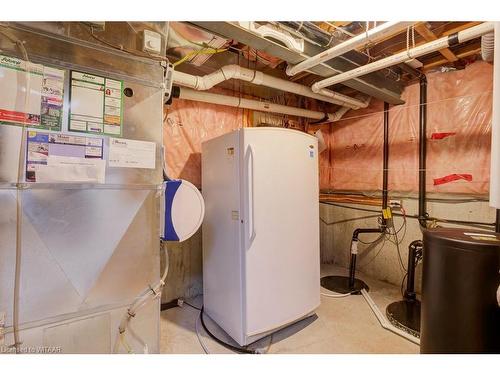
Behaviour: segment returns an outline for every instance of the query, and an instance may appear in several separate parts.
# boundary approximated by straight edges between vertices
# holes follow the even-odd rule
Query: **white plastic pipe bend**
[[[201,91],[209,90],[220,83],[230,79],[236,79],[284,91],[343,106],[353,109],[364,108],[366,105],[364,101],[354,98],[326,89],[320,94],[313,92],[311,87],[268,75],[261,72],[234,65],[225,66],[214,72],[204,76],[196,76],[184,73],[178,71],[174,71],[174,83],[178,85]]]

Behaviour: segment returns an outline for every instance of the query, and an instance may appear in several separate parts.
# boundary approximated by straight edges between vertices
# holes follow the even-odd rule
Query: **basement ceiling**
[[[258,22],[284,31],[303,41],[303,52],[298,52],[286,46],[273,38],[265,38],[246,27],[244,22],[200,22],[171,23],[171,27],[178,32],[191,34],[206,39],[196,47],[216,45],[226,51],[180,65],[178,70],[197,75],[208,74],[226,64],[236,64],[274,76],[309,85],[323,78],[347,71],[402,51],[454,33],[476,25],[481,22],[416,22],[414,27],[347,53],[325,62],[293,77],[288,77],[285,72],[287,64],[296,64],[352,37],[384,22],[340,21],[296,22]],[[401,94],[408,81],[415,78],[399,65],[385,69],[352,79],[328,88],[352,96],[360,92],[392,104],[402,104]],[[429,54],[417,59],[422,64],[419,70],[424,72],[439,68],[444,65],[458,70],[475,59],[480,50],[480,37],[474,40]],[[245,82],[230,80],[217,86],[248,95],[252,95],[267,99],[282,95],[281,91],[255,85]],[[174,61],[183,56],[168,44],[166,55]],[[304,32],[301,24],[307,24],[309,33]]]

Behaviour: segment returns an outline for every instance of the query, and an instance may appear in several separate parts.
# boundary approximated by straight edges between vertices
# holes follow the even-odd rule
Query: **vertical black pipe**
[[[426,220],[427,216],[426,209],[426,154],[427,137],[426,139],[427,131],[427,83],[426,76],[422,75],[420,78],[420,95],[419,118],[419,189],[418,212],[419,222],[422,227],[426,228]]]
[[[389,151],[389,104],[386,102],[384,102],[384,123],[383,158],[383,176],[382,199],[382,208],[385,209],[388,207],[388,173]],[[386,219],[383,219],[383,223],[385,224]]]
[[[500,209],[497,209],[496,212],[496,219],[495,226],[495,230],[498,234],[500,231]]]
[[[351,253],[350,263],[349,268],[349,288],[352,290],[354,288],[355,282],[355,274],[356,266],[357,254],[355,254]]]
[[[409,246],[408,260],[407,271],[408,272],[407,279],[407,284],[406,289],[404,295],[405,300],[416,300],[415,285],[415,271],[417,260],[417,251],[421,252],[422,246],[422,242],[419,240],[417,240],[412,242]]]

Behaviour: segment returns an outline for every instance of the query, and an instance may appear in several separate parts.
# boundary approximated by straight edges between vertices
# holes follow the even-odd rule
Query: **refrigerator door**
[[[244,234],[242,240],[245,253],[244,276],[246,291],[244,298],[244,307],[246,314],[246,336],[252,336],[269,331],[292,322],[313,311],[320,304],[320,287],[318,173],[317,139],[298,131],[275,128],[243,129],[242,146],[242,199],[244,212]]]

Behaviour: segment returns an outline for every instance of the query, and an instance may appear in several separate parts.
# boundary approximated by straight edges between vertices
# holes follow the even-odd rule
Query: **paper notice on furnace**
[[[155,169],[156,153],[156,143],[152,142],[141,141],[125,139],[110,138],[109,157],[109,167],[141,168],[151,169]]]
[[[71,107],[69,123],[69,130],[79,132],[108,134],[119,137],[122,133],[123,111],[123,82],[91,74],[73,71],[71,73]]]
[[[63,94],[65,70],[63,70],[29,62],[12,57],[0,55],[0,124],[27,126],[33,128],[45,129],[57,131],[61,130],[63,111]],[[24,95],[29,90],[28,98]]]

